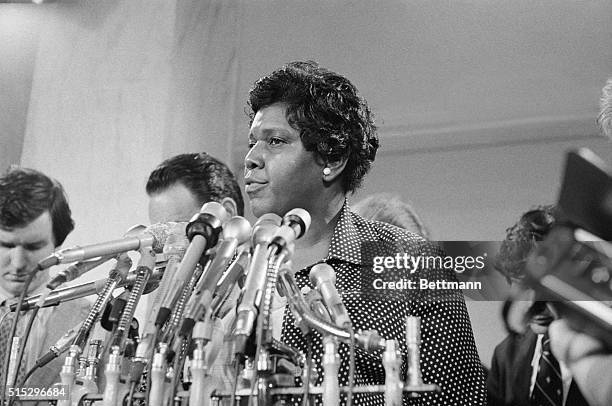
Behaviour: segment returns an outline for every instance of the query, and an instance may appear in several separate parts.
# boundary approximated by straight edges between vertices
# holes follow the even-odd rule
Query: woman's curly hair
[[[506,230],[506,236],[495,259],[495,268],[503,274],[510,280],[523,279],[525,264],[530,251],[536,246],[537,241],[542,241],[558,220],[557,208],[553,205],[542,205],[530,210],[522,215],[518,222]]]
[[[257,81],[249,93],[249,102],[251,123],[256,113],[261,109],[276,103],[283,103],[287,105],[286,115],[288,123],[299,132],[303,144],[306,150],[315,152],[326,162],[336,162],[344,158],[348,161],[342,175],[342,184],[345,192],[353,192],[360,186],[362,179],[369,170],[374,159],[379,145],[373,118],[365,100],[358,95],[358,91],[350,81],[341,75],[320,67],[313,61],[304,62],[292,62]]]

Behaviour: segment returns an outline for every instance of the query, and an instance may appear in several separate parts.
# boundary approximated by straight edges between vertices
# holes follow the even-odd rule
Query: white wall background
[[[291,60],[313,59],[350,77],[370,103],[380,127],[382,147],[374,168],[357,197],[377,191],[394,191],[414,204],[437,239],[499,239],[520,213],[535,204],[555,201],[566,148],[588,145],[610,162],[612,145],[598,136],[594,123],[600,89],[612,72],[612,3],[608,1],[510,0],[436,2],[408,0],[366,1],[172,0],[61,0],[49,5],[0,5],[0,166],[16,163],[38,168],[59,179],[67,189],[78,227],[66,244],[86,243],[119,237],[131,224],[147,222],[144,184],[151,169],[163,159],[180,152],[205,150],[231,163],[240,173],[247,126],[244,104],[249,87],[258,77]],[[504,336],[493,308],[498,304],[471,302],[470,312],[482,359],[488,364],[494,344]]]

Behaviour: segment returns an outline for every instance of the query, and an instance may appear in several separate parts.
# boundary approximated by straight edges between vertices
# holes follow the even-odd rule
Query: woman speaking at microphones
[[[441,250],[421,237],[385,223],[367,221],[350,210],[346,197],[356,190],[373,163],[379,143],[371,112],[353,84],[346,78],[311,61],[290,63],[258,80],[250,91],[248,103],[250,110],[249,150],[245,158],[245,190],[256,218],[270,212],[282,216],[293,208],[303,208],[311,214],[311,225],[308,232],[296,242],[292,262],[299,288],[314,287],[308,277],[313,264],[325,262],[333,267],[336,287],[348,312],[354,330],[376,330],[385,340],[397,340],[402,353],[406,354],[405,322],[408,315],[421,317],[421,366],[423,382],[440,386],[440,392],[428,392],[414,398],[404,394],[403,403],[419,405],[479,405],[485,402],[484,376],[476,349],[470,322],[461,292],[453,289],[421,289],[417,281],[453,280],[453,270],[433,267],[411,268],[405,259],[409,256],[441,256]],[[380,352],[368,353],[357,348],[354,363],[354,382],[356,386],[384,384],[385,374]],[[276,322],[281,341],[305,353],[308,345],[289,310],[281,306],[272,322]],[[349,384],[349,347],[343,343],[339,346],[340,364],[338,376],[341,387]],[[318,372],[316,384],[320,385],[323,378],[322,358],[323,346],[320,334],[314,334],[312,344],[313,361]],[[383,393],[354,393],[352,405],[384,405]],[[406,377],[408,361],[404,355],[401,366],[402,378]],[[346,404],[346,396],[341,395],[341,403]]]

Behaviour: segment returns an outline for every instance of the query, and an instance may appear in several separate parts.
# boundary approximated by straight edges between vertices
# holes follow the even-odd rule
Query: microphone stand
[[[152,325],[149,321],[145,327],[143,336],[137,347],[130,374],[130,385],[135,386],[138,382],[144,371],[148,367],[153,368],[153,362],[156,355],[155,347],[160,346],[159,351],[163,353],[165,358],[167,358],[167,348],[171,345],[175,329],[181,319],[185,304],[197,280],[202,273],[202,267],[197,263],[194,273],[187,285],[183,287],[178,301],[171,312],[169,321],[156,320],[152,323],[162,323]],[[160,369],[166,370],[167,366],[166,360],[162,363],[158,360],[156,366],[158,373]],[[147,374],[147,390],[151,389],[152,381],[151,383],[152,374]],[[154,307],[151,312],[151,316],[157,315]],[[159,340],[160,333],[163,334]]]
[[[71,349],[71,357],[78,357],[83,351],[85,343],[95,324],[102,317],[102,313],[112,297],[112,293],[122,281],[124,281],[131,265],[131,260],[127,256],[123,259],[118,259],[117,265],[109,272],[109,276],[102,291],[98,296],[87,317],[81,326],[73,342]],[[96,382],[97,376],[97,366],[99,351],[101,350],[102,342],[98,340],[91,340],[87,361],[89,365],[85,371],[85,378],[80,382],[80,385],[75,385],[75,378],[69,379],[67,376],[70,372],[74,375],[73,369],[66,366],[66,377],[61,380],[64,385],[64,380],[70,383],[70,399],[79,399],[88,394],[98,392],[98,387]],[[72,358],[66,362],[73,362]]]
[[[401,354],[395,340],[386,340],[386,348],[383,354],[383,365],[385,369],[385,406],[402,406],[402,384],[400,376],[401,362]]]
[[[148,398],[149,400],[148,404],[151,406],[163,406],[165,401],[165,383],[167,364],[166,360],[168,347],[164,344],[160,344],[160,351],[155,353],[152,360],[150,373],[151,379],[151,383],[148,388],[149,392]]]
[[[176,305],[170,317],[170,320],[166,326],[161,342],[170,345],[180,324],[193,291],[198,281],[204,272],[204,268],[199,264],[197,264],[194,273],[187,284],[183,289]],[[190,342],[190,338],[179,333],[176,338],[175,345],[176,350],[173,365],[173,373],[170,391],[170,400],[174,399],[178,382],[186,354],[186,350]]]
[[[267,405],[272,403],[271,395],[269,391],[272,381],[271,376],[273,372],[273,362],[271,358],[269,350],[273,343],[271,323],[271,312],[273,299],[279,270],[282,263],[293,253],[294,243],[288,243],[281,249],[269,248],[270,255],[268,258],[268,267],[262,307],[257,324],[256,341],[257,339],[255,364],[257,377],[255,382],[257,383],[257,395],[258,405]]]
[[[119,397],[119,390],[125,391],[125,388],[121,388],[119,383],[121,369],[121,365],[126,344],[127,336],[133,317],[136,306],[142,295],[146,285],[152,273],[152,270],[155,264],[155,255],[150,246],[140,248],[140,258],[138,266],[136,270],[136,280],[129,296],[121,317],[118,326],[111,342],[111,352],[105,373],[106,377],[106,386],[104,394],[104,406],[114,406],[121,405],[123,397]]]
[[[112,296],[112,293],[125,278],[131,265],[131,262],[127,256],[127,260],[117,263],[116,267],[109,271],[109,276],[102,291],[98,296],[87,317],[80,329],[73,343],[73,344],[78,346],[82,350],[86,340],[95,324],[101,317],[102,313]]]
[[[282,264],[291,257],[295,248],[294,241],[304,235],[310,225],[310,215],[302,209],[294,209],[286,214],[282,221],[281,227],[277,230],[268,246],[268,263],[263,300],[257,326],[256,362],[257,378],[256,382],[258,387],[257,394],[258,404],[271,404],[272,400],[270,390],[273,370],[276,369],[269,350],[275,346],[277,350],[288,346],[282,346],[273,339],[270,321],[272,304],[279,271]]]
[[[164,244],[163,251],[167,261],[163,277],[160,282],[154,301],[149,312],[140,342],[138,344],[130,373],[130,384],[134,389],[140,380],[145,368],[152,367],[155,346],[159,337],[161,329],[164,325],[165,321],[158,321],[157,317],[163,301],[175,282],[175,275],[186,249],[188,242],[185,232],[185,226],[181,223],[177,223]],[[147,390],[150,389],[149,377],[147,380]]]
[[[75,380],[76,370],[76,364],[78,360],[80,353],[80,349],[77,345],[72,345],[69,351],[69,355],[66,357],[60,373],[60,380],[62,385],[66,387],[67,398],[61,399],[57,401],[57,406],[71,406],[72,393]]]
[[[337,337],[344,338],[350,338],[352,332],[347,332],[330,323],[331,319],[327,310],[315,293],[310,295],[310,305],[308,305],[298,288],[291,270],[286,267],[281,270],[279,275],[281,290],[287,297],[290,308],[294,315],[297,324],[304,333],[311,325],[323,334],[324,353],[323,358],[324,378],[322,386],[323,406],[339,405],[339,383],[338,379],[339,359],[337,351]],[[374,332],[354,334],[361,346],[368,350],[386,348],[382,361],[386,371],[385,399],[388,406],[400,406],[402,402],[402,393],[403,387],[400,376],[401,355],[397,349],[395,341],[382,339]],[[352,388],[350,384],[346,393],[351,394]],[[313,308],[316,315],[312,314],[310,308]],[[308,385],[309,381],[303,384]]]
[[[76,380],[76,385],[73,385],[71,393],[71,398],[74,403],[78,404],[83,397],[89,394],[94,394],[98,393],[97,376],[99,359],[99,355],[101,350],[102,344],[102,340],[91,340],[89,344],[88,354],[85,363],[84,375]]]
[[[322,398],[323,406],[335,406],[340,404],[339,391],[339,383],[338,374],[340,363],[340,358],[337,349],[337,339],[331,335],[328,334],[323,337],[323,342],[324,352],[322,361],[324,373],[324,378],[322,384]],[[310,385],[307,381],[304,385]]]
[[[340,404],[339,391],[339,382],[338,373],[340,365],[340,358],[338,352],[338,342],[337,338],[330,334],[323,334],[323,338],[322,342],[324,351],[322,359],[322,363],[324,374],[322,385],[322,398],[323,406],[334,406]],[[321,295],[318,290],[310,290],[306,295],[305,300],[307,307],[311,309],[316,316],[329,323],[332,323],[331,315],[324,304]],[[302,404],[306,406],[306,398],[309,392],[310,386],[310,382],[307,378],[304,385],[304,396]],[[283,269],[284,273],[290,271]]]
[[[189,406],[198,406],[207,404],[206,399],[207,392],[211,392],[206,387],[206,374],[207,370],[204,346],[211,340],[212,328],[207,328],[206,322],[198,321],[194,327],[192,338],[196,346],[193,352],[193,357],[191,361],[191,368],[192,382],[190,388]]]
[[[408,368],[407,377],[405,385],[408,386],[419,386],[423,385],[420,366],[420,348],[421,340],[420,317],[408,316],[406,319],[406,339],[408,350]]]

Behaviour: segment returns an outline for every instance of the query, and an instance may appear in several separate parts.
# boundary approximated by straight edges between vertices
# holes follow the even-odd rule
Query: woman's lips
[[[260,190],[266,186],[268,184],[266,183],[253,182],[246,185],[245,189],[246,193],[254,193]]]

